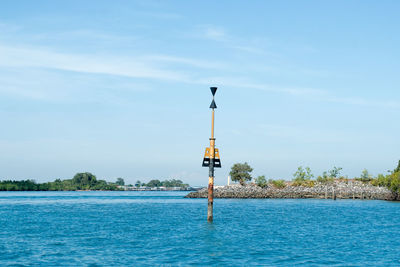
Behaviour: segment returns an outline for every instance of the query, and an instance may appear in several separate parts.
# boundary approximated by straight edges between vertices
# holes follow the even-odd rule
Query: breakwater
[[[271,185],[262,188],[254,184],[251,184],[243,186],[239,185],[221,186],[214,187],[214,198],[266,198],[299,199],[305,198],[326,199],[362,199],[385,200],[396,200],[398,197],[385,187],[379,187],[366,183],[352,180],[354,181],[336,181],[329,183],[316,183],[313,187],[301,186],[295,186],[288,183],[285,188],[277,188]],[[207,198],[207,189],[203,189],[198,191],[189,193],[185,198]]]

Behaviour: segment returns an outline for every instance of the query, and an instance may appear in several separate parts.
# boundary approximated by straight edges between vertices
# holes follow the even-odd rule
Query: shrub
[[[306,180],[302,181],[295,181],[291,184],[294,186],[299,186],[310,187],[314,187],[315,185],[315,181],[313,180]]]
[[[390,175],[386,175],[386,176],[382,174],[378,174],[376,178],[374,179],[372,179],[371,184],[375,186],[384,187],[389,187],[390,183]]]
[[[285,181],[281,179],[277,180],[270,179],[268,182],[270,184],[274,187],[278,189],[282,189],[286,187],[286,183]]]
[[[364,169],[362,172],[361,176],[359,177],[361,178],[357,178],[355,179],[361,181],[365,183],[368,182],[372,180],[372,176],[369,173],[367,169]]]
[[[389,176],[390,182],[389,189],[393,192],[400,193],[400,171],[398,172],[393,173]]]
[[[328,174],[325,170],[325,172],[323,172],[322,176],[318,176],[317,179],[318,182],[323,183],[333,182],[334,180],[334,178],[328,176]]]
[[[378,175],[377,178],[372,180],[371,183],[372,185],[377,186],[386,187],[393,192],[399,194],[400,192],[400,171],[398,172],[393,172],[390,174],[385,176],[381,174]]]
[[[255,180],[255,182],[258,186],[263,188],[267,186],[267,181],[264,175],[262,176],[258,176]]]

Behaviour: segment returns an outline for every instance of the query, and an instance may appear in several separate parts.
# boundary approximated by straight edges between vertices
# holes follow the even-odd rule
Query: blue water
[[[400,203],[379,201],[337,200],[238,200],[216,199],[214,207],[215,220],[213,224],[206,223],[206,199],[184,199],[185,192],[0,192],[0,266],[57,266],[64,265],[77,266],[144,265],[185,266],[189,265],[242,266],[253,265],[288,266],[301,265],[314,266],[325,265],[348,266],[400,266]]]

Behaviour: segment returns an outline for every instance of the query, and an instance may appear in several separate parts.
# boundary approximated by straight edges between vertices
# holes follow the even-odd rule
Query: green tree
[[[315,181],[311,181],[311,180],[314,176],[312,173],[310,168],[308,167],[305,168],[305,169],[301,166],[299,166],[297,170],[293,175],[293,181],[292,185],[295,186],[300,186],[313,187],[315,183]]]
[[[124,186],[125,184],[125,182],[123,178],[117,178],[116,184],[120,186]]]
[[[119,189],[113,184],[109,184],[104,180],[98,180],[96,184],[97,185],[95,185],[90,189],[95,190],[121,190],[123,189]]]
[[[142,184],[140,180],[137,180],[135,184],[135,187],[140,187],[141,185]]]
[[[157,179],[153,180],[150,180],[147,184],[148,187],[160,187],[161,185],[161,181]]]
[[[255,180],[255,182],[258,186],[263,188],[267,186],[267,181],[264,175],[260,176],[258,176]]]
[[[246,181],[251,181],[252,178],[250,173],[254,170],[249,166],[250,165],[246,162],[244,163],[237,163],[233,165],[230,172],[231,180],[233,181],[240,182],[241,185],[245,185]]]
[[[293,175],[294,177],[294,181],[297,182],[301,182],[309,180],[311,180],[314,176],[311,171],[312,170],[308,167],[307,166],[304,170],[302,166],[299,166],[297,170]]]
[[[77,185],[77,189],[90,189],[90,187],[95,185],[97,181],[96,176],[88,172],[84,172],[86,173],[78,173],[73,177],[72,182],[76,187]]]
[[[334,166],[332,170],[329,171],[329,176],[332,178],[338,178],[340,175],[340,173],[342,169],[343,168],[339,167]]]
[[[367,169],[364,169],[362,172],[361,177],[360,175],[360,180],[364,182],[366,182],[371,181],[372,177],[369,173]]]

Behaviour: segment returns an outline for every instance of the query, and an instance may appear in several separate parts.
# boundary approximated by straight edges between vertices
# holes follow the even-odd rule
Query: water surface
[[[314,266],[325,265],[348,266],[400,266],[400,203],[380,201],[338,200],[261,200],[215,199],[214,224],[206,223],[207,204],[205,199],[184,199],[185,192],[0,192],[0,266],[65,265],[76,266],[145,265],[184,266],[191,265],[240,266],[246,265],[287,266],[301,265]]]

